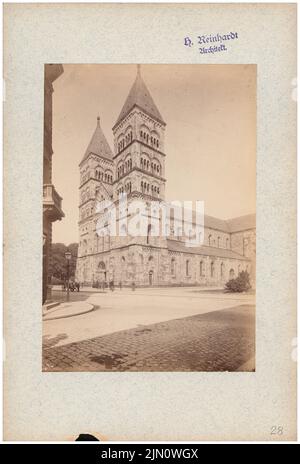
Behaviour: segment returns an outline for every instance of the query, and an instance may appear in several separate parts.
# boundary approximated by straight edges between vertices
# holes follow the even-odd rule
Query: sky
[[[165,147],[166,200],[203,200],[205,214],[223,219],[227,219],[255,212],[256,192],[256,65],[177,65],[141,65],[141,74],[166,124]],[[53,224],[53,243],[60,242],[67,244],[78,241],[79,165],[95,129],[98,115],[101,119],[101,126],[110,145],[113,150],[113,137],[112,130],[136,76],[137,68],[135,64],[112,65],[108,64],[64,64],[64,73],[53,83],[53,164],[52,179],[56,189],[63,198],[63,210],[66,216]]]

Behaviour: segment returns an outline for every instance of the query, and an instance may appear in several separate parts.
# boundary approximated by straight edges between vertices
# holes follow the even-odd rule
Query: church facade
[[[184,285],[221,286],[244,270],[249,272],[253,287],[255,283],[255,215],[249,215],[228,220],[223,220],[205,215],[203,223],[202,236],[198,246],[186,246],[194,229],[188,232],[170,207],[166,225],[160,214],[153,213],[157,204],[157,212],[165,203],[165,189],[166,181],[164,144],[166,125],[142,77],[138,66],[137,75],[113,129],[114,143],[113,151],[110,147],[102,130],[99,116],[97,120],[96,129],[80,164],[79,235],[79,243],[76,274],[76,279],[84,284],[91,285],[98,283],[114,281],[115,284],[143,286],[177,286]],[[134,215],[131,206],[137,201],[142,201],[145,206],[143,213],[144,219],[149,221],[145,234],[138,236],[130,234],[127,223]],[[112,233],[112,209],[117,232]],[[126,208],[121,199],[126,195]],[[102,228],[99,233],[99,222]]]

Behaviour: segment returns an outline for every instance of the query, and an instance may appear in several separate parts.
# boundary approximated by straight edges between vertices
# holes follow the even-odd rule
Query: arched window
[[[203,261],[200,261],[200,276],[203,276],[204,274],[204,265]]]
[[[229,246],[229,238],[226,238],[226,247],[228,250]]]
[[[174,256],[171,260],[171,275],[174,276],[175,276],[176,272],[175,270],[176,264],[176,263]]]
[[[222,262],[220,266],[220,273],[222,279],[224,276],[224,263]]]
[[[186,276],[189,276],[189,260],[186,260]]]
[[[149,244],[151,229],[151,224],[148,224],[147,233],[147,244]]]
[[[235,274],[234,269],[231,268],[229,274],[229,278],[232,279],[234,278]]]
[[[106,267],[104,262],[102,260],[100,263],[99,261],[98,268],[101,270],[105,270]]]
[[[212,242],[212,237],[211,233],[208,237],[209,246],[211,246]]]
[[[214,263],[212,260],[210,267],[210,270],[211,272],[210,271],[211,277],[214,277]]]
[[[220,243],[221,239],[219,235],[218,237],[217,242],[218,243],[218,247],[220,247]]]

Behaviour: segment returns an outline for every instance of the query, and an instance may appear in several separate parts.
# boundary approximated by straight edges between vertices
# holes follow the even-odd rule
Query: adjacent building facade
[[[53,153],[52,144],[52,105],[53,83],[63,72],[63,66],[59,64],[46,64],[44,72],[44,139],[43,162],[43,303],[51,298],[51,276],[49,270],[51,259],[52,229],[52,223],[63,218],[64,214],[62,210],[62,199],[56,191],[52,181],[52,157]]]
[[[164,286],[195,285],[220,286],[246,269],[251,275],[252,285],[255,285],[255,215],[249,215],[225,221],[209,216],[204,217],[204,227],[200,245],[191,247],[186,245],[194,229],[187,231],[170,207],[166,224],[159,212],[161,207],[165,202],[165,187],[166,183],[164,142],[166,125],[145,84],[138,66],[137,76],[113,128],[114,142],[113,151],[110,147],[102,130],[99,116],[97,120],[96,129],[80,164],[79,239],[76,279],[85,284],[113,280],[115,284],[145,286]],[[127,224],[134,215],[132,204],[137,200],[142,200],[145,206],[143,214],[149,223],[145,234],[140,236],[130,235]],[[116,214],[117,234],[112,233],[113,214]],[[125,209],[122,199],[126,193],[127,203]],[[102,225],[100,234],[98,225],[100,221]]]

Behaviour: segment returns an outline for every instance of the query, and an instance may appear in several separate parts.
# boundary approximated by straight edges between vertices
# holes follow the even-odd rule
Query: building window
[[[212,244],[212,237],[210,234],[208,237],[209,246],[213,245]]]
[[[151,229],[151,224],[149,224],[147,230],[147,244],[149,244]]]
[[[218,240],[217,244],[218,242],[218,247],[220,247],[220,243],[221,239],[219,236],[217,240]]]
[[[171,275],[174,276],[175,276],[175,268],[176,262],[175,264],[175,259],[174,256],[171,260]]]
[[[230,269],[229,276],[230,279],[233,279],[235,274],[234,271],[234,269]]]
[[[226,238],[226,247],[228,250],[229,246],[229,238]]]
[[[220,268],[220,273],[222,279],[224,276],[224,264],[222,261]]]
[[[120,235],[122,236],[126,236],[127,234],[127,228],[125,224],[122,224],[121,228],[120,229]]]
[[[189,276],[189,269],[190,271],[189,267],[189,263],[190,265],[189,260],[186,260],[186,276]]]
[[[211,272],[211,277],[214,277],[214,262],[211,262],[210,268]]]
[[[203,276],[204,274],[204,265],[203,261],[200,261],[200,276]]]

